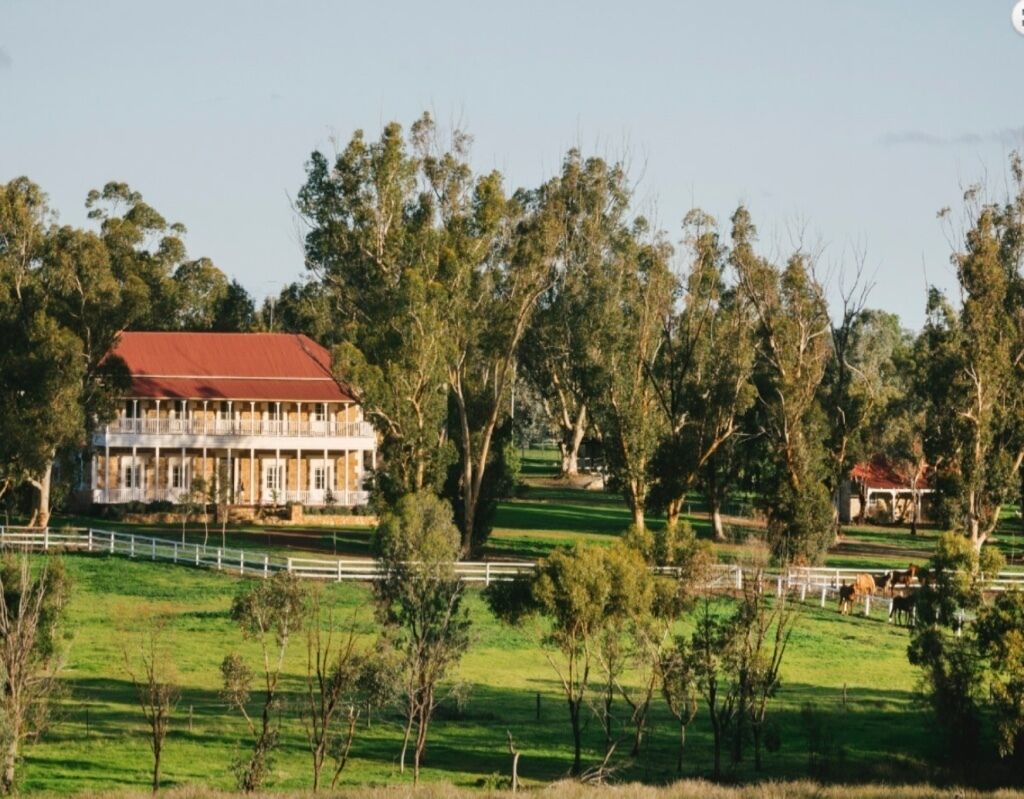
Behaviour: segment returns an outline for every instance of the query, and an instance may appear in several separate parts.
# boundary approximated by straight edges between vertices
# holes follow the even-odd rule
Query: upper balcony
[[[372,425],[364,421],[346,421],[329,419],[291,418],[272,419],[254,418],[215,418],[205,415],[198,418],[136,417],[122,416],[93,433],[93,444],[99,446],[222,446],[268,448],[330,448],[373,449],[375,442],[375,434]]]

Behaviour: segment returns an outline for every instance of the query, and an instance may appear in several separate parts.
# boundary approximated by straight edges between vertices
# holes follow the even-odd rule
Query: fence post
[[[240,576],[244,576],[245,561],[244,560],[244,551],[239,550],[239,565],[240,573],[239,571]]]
[[[340,559],[337,563],[337,582],[342,582],[342,562]]]
[[[115,549],[115,533],[111,531],[110,533],[109,552],[114,555]]]
[[[88,528],[87,545],[87,550],[90,554],[93,549],[93,532],[92,528]]]
[[[827,585],[823,584],[821,590],[821,595],[820,605],[823,609],[826,603],[827,589]]]
[[[777,579],[776,596],[781,598],[782,594],[782,578],[780,575]]]
[[[269,575],[269,556],[264,554],[263,559],[263,575],[264,579],[267,579]]]
[[[200,548],[198,543],[195,543],[195,566],[199,567],[200,563]]]
[[[837,591],[840,586],[840,572],[838,568],[835,571],[835,581],[833,586]]]
[[[218,571],[222,570],[222,551],[219,547],[217,550],[216,563],[217,563],[216,567]]]
[[[151,558],[154,562],[156,559],[156,539],[152,537],[151,542]]]
[[[173,551],[173,560],[174,564],[178,564],[178,546],[177,542],[172,543]]]
[[[44,536],[44,551],[49,551],[49,528],[48,526],[44,528],[43,538]]]
[[[130,557],[133,558],[135,557],[135,536],[133,533],[130,537]]]
[[[737,565],[738,566],[734,566],[736,578],[736,591],[742,591],[743,587],[743,572],[742,567]]]
[[[865,593],[864,616],[867,617],[870,615],[871,593]]]
[[[800,602],[804,602],[806,598],[806,590],[807,586],[806,582],[801,583],[800,594]]]
[[[292,558],[288,556],[287,561],[287,569],[288,573],[292,573]]]
[[[485,562],[485,587],[490,585],[490,562]]]
[[[894,598],[890,597],[888,605],[888,616],[887,623],[892,623],[893,603],[893,599]]]

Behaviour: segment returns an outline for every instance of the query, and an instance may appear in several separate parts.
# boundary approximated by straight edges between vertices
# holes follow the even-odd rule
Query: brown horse
[[[845,582],[839,587],[839,611],[841,615],[848,615],[852,606],[852,601],[857,597],[856,584],[846,585]]]
[[[873,577],[876,590],[881,590],[884,594],[888,591],[891,595],[891,591],[893,583],[893,572],[891,570],[880,575],[875,575]]]
[[[853,582],[854,592],[854,597],[862,594],[873,595],[875,588],[875,579],[872,575],[865,573],[857,575]]]
[[[905,587],[909,587],[918,575],[919,571],[919,567],[911,563],[906,571],[892,571],[892,586],[901,585]]]

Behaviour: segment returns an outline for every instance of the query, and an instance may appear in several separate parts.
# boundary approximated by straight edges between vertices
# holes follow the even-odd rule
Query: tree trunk
[[[721,501],[716,493],[711,493],[708,499],[710,506],[710,513],[712,530],[715,541],[722,542],[726,541],[725,531],[721,511]]]
[[[47,527],[50,516],[50,498],[53,462],[49,461],[40,479],[30,481],[35,489],[35,499],[32,517],[29,526]]]
[[[582,771],[582,765],[581,750],[582,744],[581,740],[582,734],[579,715],[580,711],[579,700],[574,700],[570,698],[568,701],[569,705],[574,747],[574,758],[571,775],[578,778]]]
[[[677,761],[677,775],[681,775],[683,770],[683,763],[684,751],[686,740],[686,730],[687,724],[680,722],[679,737],[679,743]]]
[[[563,477],[570,477],[578,475],[578,454],[586,431],[586,405],[581,405],[572,428],[563,431],[563,440],[561,444],[562,456],[561,473]]]
[[[405,760],[414,720],[414,712],[410,711],[405,728],[400,754],[399,763],[399,770],[402,775],[405,771]]]
[[[713,781],[718,782],[721,777],[721,739],[722,735],[721,724],[713,712],[712,715],[713,739]]]
[[[681,512],[683,502],[683,498],[676,498],[668,501],[666,508],[666,526],[670,529],[677,525]]]
[[[752,724],[752,731],[754,746],[755,770],[760,771],[762,767],[761,726],[760,722]]]
[[[0,794],[9,795],[14,791],[18,751],[19,731],[15,729],[7,731],[10,737],[8,741],[4,755],[4,761],[2,777],[0,777]]]
[[[154,746],[154,760],[152,784],[153,793],[155,794],[159,791],[160,783],[161,750],[162,749],[161,745]]]
[[[866,481],[857,480],[859,505],[857,520],[857,524],[864,524],[866,518],[867,500],[867,494]]]

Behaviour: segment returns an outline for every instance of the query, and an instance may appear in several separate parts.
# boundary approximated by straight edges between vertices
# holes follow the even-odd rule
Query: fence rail
[[[382,563],[371,559],[321,559],[289,556],[193,543],[123,532],[90,528],[26,528],[0,525],[0,548],[28,551],[69,551],[115,555],[142,560],[160,561],[231,573],[246,577],[267,578],[278,572],[288,572],[301,578],[322,581],[376,581],[386,575]],[[710,590],[739,591],[751,580],[757,580],[759,590],[798,596],[801,601],[818,601],[823,607],[829,597],[837,596],[839,587],[861,574],[883,574],[890,569],[816,568],[804,567],[781,570],[746,571],[736,564],[715,564],[704,587]],[[533,573],[537,563],[526,561],[460,561],[453,564],[455,575],[465,583],[488,585]],[[1024,572],[1004,571],[984,582],[984,591],[1024,590]],[[859,595],[865,616],[881,604],[891,611],[891,597],[880,593]],[[666,575],[679,574],[679,569],[671,567],[654,567],[655,573]]]
[[[372,438],[375,434],[372,425],[367,422],[342,422],[326,420],[297,422],[287,419],[249,420],[218,418],[171,418],[121,417],[110,422],[104,429],[107,433],[124,434],[153,434],[237,436],[340,437]]]

